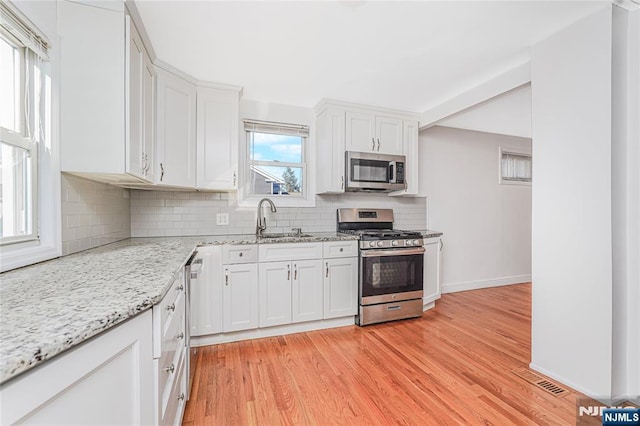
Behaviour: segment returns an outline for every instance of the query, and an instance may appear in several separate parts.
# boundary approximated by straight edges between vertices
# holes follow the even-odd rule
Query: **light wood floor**
[[[183,425],[304,424],[331,425],[444,424],[543,425],[576,424],[575,392],[559,399],[513,375],[512,369],[527,367],[530,360],[531,284],[521,284],[445,295],[422,318],[364,327],[347,327],[212,346],[200,349],[191,399],[187,405]]]

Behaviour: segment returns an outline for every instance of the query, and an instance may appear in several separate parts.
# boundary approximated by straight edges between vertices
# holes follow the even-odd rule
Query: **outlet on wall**
[[[229,225],[229,214],[227,213],[217,213],[216,216],[216,225]]]

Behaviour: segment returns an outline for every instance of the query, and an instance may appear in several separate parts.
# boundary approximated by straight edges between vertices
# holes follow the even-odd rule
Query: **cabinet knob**
[[[177,339],[175,340],[182,340],[184,337],[184,332],[180,332],[175,338]]]
[[[178,400],[183,401],[184,401],[185,397],[185,395],[186,394],[182,393],[177,397]]]
[[[172,311],[175,312],[175,303],[171,303],[173,304],[167,306],[166,308],[168,311]]]
[[[174,363],[173,365],[172,363],[169,367],[165,367],[164,370],[165,372],[174,373],[175,369]]]
[[[181,284],[177,286],[176,291],[180,291],[179,292],[184,290],[184,286],[185,285]],[[197,277],[197,272],[196,275]]]
[[[343,250],[345,249],[341,247],[339,250],[341,252],[345,251]]]
[[[239,257],[243,257],[243,252],[240,252],[239,255]]]

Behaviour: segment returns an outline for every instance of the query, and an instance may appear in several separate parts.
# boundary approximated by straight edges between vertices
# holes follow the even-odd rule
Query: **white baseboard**
[[[441,291],[443,294],[448,293],[452,293],[470,290],[501,286],[523,283],[531,281],[531,274],[527,275],[522,275],[498,278],[494,279],[448,284],[442,284]]]
[[[530,369],[538,372],[552,379],[577,391],[602,403],[606,404],[608,399],[610,399],[610,397],[600,395],[596,395],[593,390],[587,389],[571,381],[531,362],[529,365]]]
[[[355,318],[353,316],[338,318],[277,326],[247,330],[229,333],[221,333],[212,335],[200,336],[192,336],[190,339],[190,345],[194,347],[204,346],[261,338],[278,336],[302,332],[346,326],[355,326]]]

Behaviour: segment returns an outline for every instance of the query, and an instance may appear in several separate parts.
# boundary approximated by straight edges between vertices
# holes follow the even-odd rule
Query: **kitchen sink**
[[[270,239],[281,238],[295,238],[308,237],[312,237],[312,235],[311,234],[301,233],[265,233],[260,236],[260,238]]]

